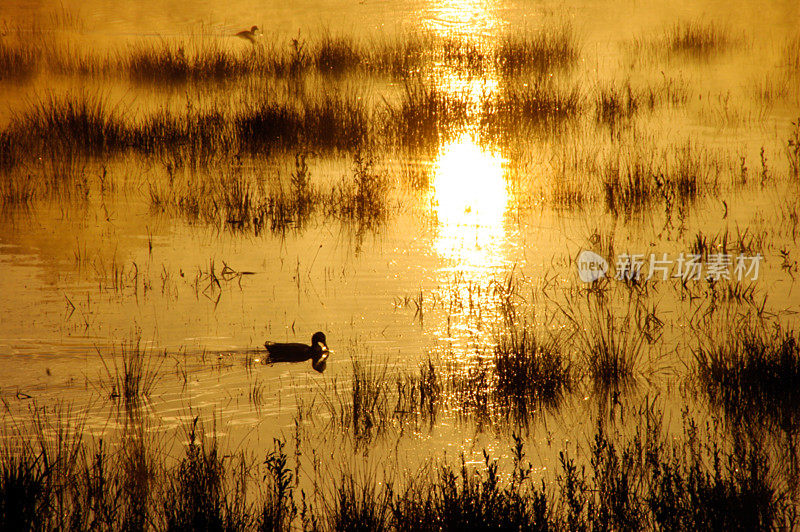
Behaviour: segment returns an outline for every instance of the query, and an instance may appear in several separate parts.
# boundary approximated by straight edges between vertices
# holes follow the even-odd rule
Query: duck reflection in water
[[[303,362],[311,359],[313,369],[321,373],[325,371],[327,364],[327,358],[332,351],[327,346],[325,334],[321,332],[317,332],[312,336],[311,345],[299,343],[279,343],[267,341],[264,345],[268,353],[265,363],[286,362]]]

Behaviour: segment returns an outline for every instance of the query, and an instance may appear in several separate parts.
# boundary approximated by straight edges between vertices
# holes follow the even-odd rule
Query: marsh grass
[[[112,355],[110,364],[98,349],[98,353],[107,377],[101,381],[99,386],[101,390],[105,391],[109,398],[122,401],[126,407],[133,407],[139,404],[144,399],[149,397],[160,377],[159,373],[166,357],[157,357],[141,347],[141,336],[138,332],[127,342],[122,344],[120,356]]]
[[[18,156],[15,144],[15,138],[6,131],[0,131],[0,173],[6,174],[16,166]]]
[[[488,65],[487,59],[488,55],[483,44],[478,40],[466,38],[462,36],[448,36],[441,39],[441,52],[442,60],[448,68],[474,76],[479,76],[483,74]]]
[[[710,255],[728,255],[735,266],[737,257],[733,254],[755,256],[762,253],[765,248],[766,232],[755,232],[746,227],[743,231],[737,224],[735,233],[727,228],[712,236],[707,235],[699,230],[690,242],[689,248],[692,253],[701,256],[706,262]]]
[[[299,144],[309,148],[326,149],[353,150],[365,143],[371,130],[370,123],[372,119],[361,99],[355,96],[327,93],[326,95],[304,102],[299,108],[289,104],[283,104],[266,99],[248,107],[233,117],[234,130],[242,146],[253,152],[268,152],[271,147],[278,146],[290,147]]]
[[[152,518],[150,502],[156,473],[150,454],[152,450],[145,447],[140,433],[133,432],[123,438],[119,449],[105,445],[103,441],[88,443],[84,438],[85,416],[60,403],[53,408],[32,407],[29,425],[16,427],[13,433],[5,435],[0,453],[0,522],[4,528],[18,530],[120,530],[143,529]]]
[[[794,179],[796,182],[800,182],[800,116],[799,118],[792,123],[792,130],[786,144],[786,154],[789,166],[790,177]]]
[[[344,179],[336,186],[331,191],[327,198],[322,198],[324,203],[337,218],[351,222],[357,222],[360,226],[374,228],[379,226],[385,222],[389,214],[389,181],[386,175],[375,170],[373,162],[369,156],[357,152],[353,159],[353,177]]]
[[[383,73],[395,79],[400,79],[419,75],[423,66],[430,57],[431,50],[435,48],[436,39],[433,35],[423,32],[413,32],[388,38],[384,37],[370,40],[368,44],[370,51],[366,64],[369,72]]]
[[[656,186],[655,179],[656,171],[653,167],[653,163],[635,155],[631,158],[625,158],[621,157],[616,160],[608,161],[603,170],[603,175],[602,179],[606,205],[609,211],[616,214],[620,213],[629,214],[640,211],[646,206],[651,203],[655,195]]]
[[[31,104],[25,112],[13,116],[11,126],[0,136],[0,164],[7,168],[17,165],[24,153],[48,154],[52,159],[75,151],[95,156],[131,151],[168,160],[173,168],[186,166],[194,168],[205,166],[225,158],[229,159],[243,151],[268,155],[274,148],[301,146],[317,150],[354,150],[364,145],[369,137],[372,119],[361,98],[355,95],[330,93],[305,99],[301,104],[267,98],[232,108],[195,108],[190,102],[183,111],[163,110],[141,117],[132,114],[122,102],[112,103],[109,97],[98,94],[92,95],[83,93],[76,96],[50,97]]]
[[[484,461],[482,471],[467,466],[462,456],[462,466],[457,469],[447,466],[428,474],[427,478],[409,486],[404,492],[399,492],[391,501],[393,520],[391,529],[424,531],[465,529],[476,530],[545,530],[549,528],[550,509],[544,492],[535,487],[529,490],[526,473],[520,467],[514,470],[512,483],[504,481],[497,462],[484,451]]]
[[[388,426],[390,412],[388,406],[388,388],[389,382],[386,378],[386,368],[379,369],[362,361],[354,360],[350,396],[347,401],[340,404],[340,420],[343,426],[348,426],[357,441],[367,441],[386,430]]]
[[[38,67],[37,50],[30,46],[11,45],[4,39],[0,41],[0,81],[12,80],[19,81],[30,77],[34,75]]]
[[[434,361],[430,358],[419,366],[417,374],[404,373],[395,379],[396,393],[389,398],[395,406],[394,416],[407,425],[422,419],[431,426],[442,413],[454,414],[462,421],[473,421],[479,424],[512,422],[525,425],[545,409],[556,409],[572,388],[575,381],[572,364],[557,338],[543,339],[529,328],[509,330],[502,335],[491,353],[482,354],[465,363]]]
[[[152,527],[173,530],[285,530],[299,525],[351,530],[449,530],[456,528],[547,530],[564,529],[694,529],[699,527],[744,530],[792,527],[794,503],[778,482],[763,450],[738,439],[725,439],[714,424],[705,433],[688,417],[681,437],[663,429],[657,410],[650,404],[623,435],[599,424],[589,443],[586,458],[579,461],[562,452],[554,474],[539,478],[527,458],[524,439],[515,433],[509,469],[484,450],[481,463],[469,466],[463,455],[460,466],[428,464],[402,484],[390,476],[345,474],[331,477],[328,498],[320,507],[308,506],[304,492],[300,491],[283,441],[277,439],[260,467],[240,454],[225,454],[216,439],[205,433],[197,417],[186,426],[187,445],[177,462],[147,446],[139,429],[121,440],[121,453],[114,453],[102,442],[91,451],[83,438],[80,417],[47,418],[39,408],[32,412],[34,439],[20,433],[4,440],[0,460],[0,514],[3,524],[15,529],[126,530]]]
[[[800,36],[796,36],[788,39],[783,49],[783,64],[787,67],[795,74],[800,73]]]
[[[570,391],[573,381],[571,363],[557,338],[540,339],[532,331],[526,328],[519,330],[513,327],[507,335],[501,337],[494,351],[494,362],[497,375],[497,398],[514,404],[516,409],[524,416],[526,412],[535,410],[538,406],[551,407],[558,405],[561,399]]]
[[[618,122],[628,120],[635,116],[641,105],[639,95],[635,93],[629,80],[620,87],[612,84],[599,86],[597,90],[596,102],[595,104],[597,121],[612,126],[616,125]]]
[[[247,483],[241,480],[249,468],[244,457],[226,457],[221,455],[216,438],[207,438],[203,428],[198,426],[198,420],[196,417],[188,429],[188,443],[184,457],[177,465],[174,476],[169,477],[162,502],[162,508],[164,523],[167,530],[243,530],[253,525],[253,510],[247,500],[246,491]]]
[[[716,332],[712,337],[701,337],[693,352],[697,369],[697,377],[708,398],[736,420],[746,421],[751,412],[760,412],[760,419],[767,419],[776,426],[787,428],[798,427],[797,411],[800,406],[800,344],[796,333],[788,331],[776,324],[771,325],[752,318],[742,316],[729,324],[726,332]]]
[[[60,39],[46,39],[41,32],[34,38],[27,36],[17,45],[4,44],[0,49],[0,78],[18,78],[32,75],[40,66],[58,74],[88,76],[118,76],[141,82],[179,85],[187,83],[217,83],[256,76],[291,77],[314,72],[338,76],[350,73],[368,73],[402,79],[418,75],[425,64],[437,60],[452,68],[474,75],[497,69],[507,77],[533,72],[544,74],[567,70],[575,64],[580,53],[578,41],[569,24],[552,23],[537,31],[507,34],[494,49],[481,40],[465,36],[442,37],[423,32],[402,33],[393,37],[382,36],[360,39],[345,35],[335,35],[327,31],[306,37],[300,34],[287,40],[263,38],[253,46],[231,46],[229,39],[217,37],[193,37],[141,42],[101,54],[76,48],[71,42]]]
[[[388,123],[393,127],[398,144],[414,148],[434,149],[454,136],[459,129],[466,125],[471,104],[465,94],[451,94],[434,85],[426,85],[421,80],[404,82],[404,91],[399,103],[388,105],[387,114]]]
[[[357,69],[367,60],[363,51],[364,47],[349,36],[335,36],[326,32],[316,43],[311,53],[316,68],[322,73],[338,75]]]
[[[555,477],[534,482],[531,464],[525,460],[524,444],[520,438],[515,438],[511,471],[503,471],[485,450],[482,463],[478,468],[463,464],[456,470],[447,464],[437,471],[430,471],[403,490],[392,485],[390,529],[412,530],[492,529],[515,530],[577,530],[692,529],[697,527],[742,530],[789,526],[794,516],[787,495],[774,484],[765,454],[757,448],[742,444],[726,450],[712,440],[701,441],[697,427],[691,420],[685,420],[683,437],[675,440],[663,431],[660,421],[652,417],[639,423],[631,437],[612,435],[600,424],[588,447],[588,464],[580,466],[563,451]],[[378,511],[386,504],[383,498],[378,498]]]
[[[506,85],[495,95],[487,96],[481,105],[480,120],[481,133],[490,137],[503,138],[531,130],[549,132],[564,122],[576,117],[580,111],[582,103],[582,96],[578,86],[545,80],[523,85]]]
[[[130,148],[144,155],[153,156],[168,161],[169,168],[185,168],[195,169],[205,167],[235,152],[236,143],[231,124],[231,117],[215,107],[199,110],[188,103],[184,111],[180,113],[164,109],[137,121],[129,120],[126,142],[120,144],[117,149]]]
[[[10,209],[25,209],[31,205],[37,193],[37,180],[32,174],[2,174],[0,177],[0,206],[3,210]]]
[[[427,362],[420,364],[418,375],[404,376],[398,377],[396,381],[397,391],[397,401],[395,410],[404,424],[408,418],[415,417],[417,413],[421,413],[424,417],[430,421],[431,426],[435,421],[440,410],[444,405],[443,396],[444,384],[433,362],[430,358]]]
[[[719,175],[722,171],[719,159],[705,148],[688,141],[684,144],[671,145],[662,151],[661,157],[657,157],[656,149],[647,150],[639,144],[622,145],[616,155],[610,154],[602,161],[600,169],[602,185],[605,195],[605,204],[611,213],[629,215],[640,212],[658,200],[663,202],[668,211],[676,204],[686,206],[701,196],[710,194],[718,190]]]
[[[528,72],[543,73],[551,73],[566,70],[575,65],[580,54],[580,47],[576,36],[570,24],[563,23],[546,26],[536,32],[528,32],[521,34],[508,34],[501,37],[494,58],[495,65],[505,75],[516,75]]]
[[[270,181],[258,173],[244,168],[241,162],[194,173],[176,172],[167,179],[160,177],[150,182],[148,191],[151,210],[180,215],[193,223],[200,223],[235,232],[249,232],[257,235],[266,230],[280,235],[289,230],[302,231],[308,224],[332,219],[346,226],[356,226],[361,230],[377,230],[387,222],[394,211],[391,199],[391,184],[384,172],[375,169],[369,156],[356,152],[353,157],[352,175],[345,174],[339,181],[323,186],[312,175],[307,162],[310,154],[306,152],[296,152],[294,158],[294,168],[287,179]]]
[[[297,515],[297,507],[294,497],[294,489],[297,480],[289,466],[288,456],[285,451],[285,442],[274,438],[273,445],[273,450],[267,453],[264,463],[266,472],[263,477],[266,488],[261,505],[258,526],[258,530],[287,530],[291,528],[292,523]]]
[[[327,510],[325,522],[331,530],[366,531],[373,531],[380,532],[388,530],[395,530],[392,526],[392,485],[380,485],[375,476],[368,476],[362,479],[351,473],[343,474],[335,486],[331,508]]]
[[[712,52],[723,51],[734,42],[729,32],[725,28],[713,23],[707,23],[700,21],[694,21],[686,23],[675,25],[666,33],[666,40],[671,51],[689,54],[698,57],[708,57]]]
[[[126,72],[134,81],[184,83],[190,80],[199,81],[228,81],[235,78],[256,73],[259,69],[258,61],[260,57],[254,49],[248,52],[233,51],[218,40],[204,40],[197,42],[180,42],[161,40],[157,45],[141,44],[132,47],[125,53],[118,56],[116,68]]]
[[[119,107],[110,103],[107,97],[100,94],[84,94],[79,96],[51,97],[33,103],[25,113],[15,116],[8,134],[20,144],[26,141],[32,141],[44,146],[61,148],[57,153],[63,153],[64,149],[81,151],[92,154],[98,154],[117,149],[125,145],[128,134],[128,127]]]
[[[637,295],[630,295],[623,312],[613,307],[612,301],[602,294],[588,294],[585,302],[571,304],[562,310],[564,316],[575,329],[575,345],[579,350],[582,361],[582,371],[586,372],[594,386],[600,390],[623,391],[636,383],[636,378],[644,374],[646,370],[645,359],[648,347],[653,336],[648,334],[648,329],[645,322],[649,313],[643,312]],[[573,305],[580,304],[581,308]]]

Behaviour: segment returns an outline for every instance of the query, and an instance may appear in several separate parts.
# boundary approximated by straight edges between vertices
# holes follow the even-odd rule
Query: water
[[[218,434],[256,450],[292,430],[299,408],[313,403],[310,423],[324,453],[336,454],[342,436],[327,429],[335,390],[348,390],[353,360],[384,369],[387,380],[411,371],[428,359],[469,364],[490,353],[503,324],[496,287],[519,281],[515,302],[538,329],[574,337],[558,309],[581,302],[574,258],[592,244],[592,234],[614,235],[615,252],[678,254],[687,250],[697,233],[757,239],[751,250],[766,256],[751,307],[767,296],[769,311],[781,322],[796,326],[796,235],[792,232],[791,211],[797,188],[786,178],[785,145],[799,110],[797,91],[767,103],[753,96],[755,83],[782,71],[780,54],[798,19],[798,4],[790,1],[769,4],[610,2],[556,4],[511,2],[306,2],[282,5],[259,2],[191,2],[165,10],[159,1],[110,6],[103,2],[63,2],[59,9],[11,1],[0,6],[0,20],[21,39],[43,32],[45,40],[71,43],[76,49],[121,54],[137,43],[203,37],[221,38],[224,46],[243,48],[251,45],[229,36],[258,23],[269,42],[286,43],[298,34],[312,40],[323,32],[372,36],[422,31],[445,37],[476,38],[492,47],[500,35],[537,29],[554,21],[568,21],[582,40],[577,67],[558,79],[576,82],[587,95],[601,83],[653,84],[669,78],[688,87],[687,103],[639,112],[623,129],[658,153],[675,142],[704,147],[721,163],[709,165],[709,179],[719,179],[719,189],[696,200],[688,209],[667,211],[661,203],[631,218],[613,216],[600,199],[573,208],[550,201],[563,146],[592,161],[616,150],[614,131],[597,125],[589,110],[562,137],[521,136],[490,146],[469,126],[421,157],[390,149],[380,153],[375,167],[392,182],[389,221],[373,231],[319,215],[301,230],[256,235],[153,209],[149,186],[169,179],[163,164],[128,154],[75,164],[90,180],[88,197],[36,201],[29,208],[4,210],[0,225],[0,354],[7,360],[0,378],[0,395],[14,416],[23,416],[28,405],[68,401],[87,411],[87,430],[97,437],[118,430],[105,386],[122,344],[137,337],[158,363],[159,377],[148,398],[146,413],[157,431],[175,431],[198,413],[219,417]],[[658,398],[668,420],[677,422],[685,405],[706,416],[709,408],[680,390],[697,339],[690,334],[707,295],[704,281],[690,287],[702,302],[693,303],[674,281],[656,285],[644,298],[663,322],[639,383],[616,407],[583,380],[557,410],[538,412],[529,437],[541,472],[553,466],[562,446],[583,445],[597,418],[619,416],[615,408],[634,413],[646,398]],[[122,79],[94,79],[41,72],[28,80],[2,80],[4,128],[42,95],[100,91],[132,117],[170,106],[180,110],[198,93],[225,106],[262,80],[163,89]],[[450,457],[489,448],[504,456],[510,432],[500,425],[483,425],[451,408],[429,429],[402,433],[402,423],[374,442],[373,456],[412,457],[409,469],[446,449]],[[699,19],[718,22],[738,43],[709,61],[683,57],[634,59],[625,42],[656,37],[672,24]],[[334,351],[325,374],[317,375],[308,364],[248,365],[265,340],[307,342],[317,329],[325,332]],[[476,78],[441,63],[426,65],[419,77],[438,78],[447,93],[467,94],[472,113],[503,84],[497,71]],[[351,154],[310,154],[310,173],[317,183],[334,183],[353,174]],[[287,179],[292,170],[292,153],[244,161],[246,173],[254,179]],[[403,94],[401,81],[365,78],[310,81],[320,87],[357,83],[374,101]],[[413,188],[400,177],[413,164],[430,178],[430,187]],[[602,199],[602,192],[590,178],[575,188]],[[749,186],[732,182],[745,156]],[[41,174],[48,168],[34,158],[23,173]],[[200,179],[191,170],[177,179]],[[772,175],[759,186],[760,172]]]

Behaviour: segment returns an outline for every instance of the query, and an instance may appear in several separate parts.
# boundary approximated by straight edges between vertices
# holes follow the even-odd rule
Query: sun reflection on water
[[[441,34],[451,35],[457,33],[475,35],[490,35],[498,29],[500,22],[494,12],[496,8],[495,2],[491,0],[445,0],[432,2],[429,8],[429,14],[425,21],[426,28]]]
[[[483,150],[470,135],[465,134],[453,142],[442,146],[434,163],[433,198],[434,210],[439,224],[435,247],[438,254],[449,261],[454,269],[461,271],[479,271],[486,272],[503,263],[502,245],[505,239],[504,219],[508,201],[508,193],[504,176],[503,159],[499,154]]]

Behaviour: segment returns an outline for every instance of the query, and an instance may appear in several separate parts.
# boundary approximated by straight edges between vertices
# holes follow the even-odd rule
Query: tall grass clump
[[[100,353],[100,358],[107,376],[100,386],[113,399],[121,399],[125,405],[131,406],[148,397],[160,378],[159,372],[164,360],[163,356],[159,359],[141,347],[141,338],[138,333],[128,342],[122,344],[120,357],[113,356],[111,363],[107,362],[105,357]]]
[[[390,408],[389,393],[390,382],[386,375],[386,365],[381,370],[373,365],[366,364],[363,360],[354,359],[352,365],[352,372],[350,382],[343,387],[335,387],[335,398],[326,401],[326,406],[335,425],[347,431],[353,438],[357,446],[369,443],[375,437],[385,432],[389,427],[391,417],[393,413]]]
[[[660,422],[651,411],[644,423],[640,423],[632,437],[612,438],[600,424],[590,446],[590,478],[562,453],[561,458],[562,472],[560,476],[561,497],[567,504],[563,522],[573,524],[581,523],[591,529],[606,530],[631,530],[650,529],[681,530],[701,528],[719,530],[762,530],[786,525],[791,519],[785,497],[771,477],[766,454],[760,448],[737,442],[726,450],[716,439],[719,435],[715,428],[705,440],[701,440],[697,427],[691,419],[685,419],[683,438],[677,440],[665,435]]]
[[[637,112],[640,106],[640,98],[631,87],[630,80],[621,88],[614,85],[603,85],[598,88],[595,103],[597,121],[611,126],[615,126],[618,122],[631,119]]]
[[[221,456],[215,437],[208,442],[203,429],[198,427],[198,421],[196,417],[188,429],[188,443],[185,456],[177,466],[174,475],[170,475],[162,503],[163,518],[167,530],[183,531],[200,530],[244,530],[252,527],[253,511],[246,501],[246,482],[236,478],[244,478],[244,472],[230,474],[230,467],[225,465],[227,457]],[[243,457],[238,465],[234,461],[232,467],[246,468]],[[230,477],[234,480],[231,486]]]
[[[274,146],[286,146],[296,143],[300,136],[303,119],[301,112],[294,108],[278,102],[267,100],[246,108],[235,116],[233,120],[233,126],[244,148],[254,153],[267,152]]]
[[[6,173],[13,169],[17,165],[19,158],[17,139],[7,131],[0,131],[0,172]]]
[[[434,46],[434,40],[430,35],[419,33],[410,33],[388,38],[384,38],[368,43],[367,47],[369,51],[366,66],[368,70],[386,74],[394,78],[404,78],[419,75],[421,68]]]
[[[358,479],[352,472],[342,475],[334,487],[333,499],[326,521],[330,530],[367,531],[381,532],[391,530],[398,530],[392,524],[392,490],[391,485],[381,486],[374,477],[365,475],[364,479]]]
[[[258,529],[264,531],[276,531],[289,530],[297,514],[297,508],[293,497],[295,481],[294,476],[288,464],[288,457],[284,450],[285,442],[274,438],[274,448],[266,456],[264,464],[266,469],[264,479],[266,490],[262,504],[258,522]]]
[[[800,73],[800,36],[788,39],[783,53],[786,66],[795,73]]]
[[[433,425],[438,414],[443,404],[443,395],[445,389],[441,374],[430,358],[424,363],[420,364],[418,375],[407,375],[399,376],[396,381],[397,389],[397,400],[395,411],[401,418],[401,423],[405,423],[407,418],[413,418],[419,413]]]
[[[253,46],[251,50],[232,50],[222,41],[217,39],[203,38],[198,40],[180,41],[163,39],[157,43],[140,43],[129,48],[114,61],[114,68],[134,81],[143,82],[184,83],[188,81],[201,82],[223,82],[255,74],[266,74],[276,71],[275,63],[282,61],[272,49]]]
[[[95,154],[116,151],[126,147],[129,134],[129,124],[123,116],[123,110],[116,106],[110,105],[106,98],[98,94],[94,95],[83,94],[78,96],[51,97],[33,104],[24,114],[15,117],[10,134],[14,135],[23,145],[27,140],[48,147],[60,147]]]
[[[186,111],[181,113],[163,109],[140,121],[129,133],[129,146],[137,151],[146,155],[153,155],[172,162],[171,167],[185,167],[193,168],[204,167],[216,160],[234,152],[236,145],[236,138],[231,129],[230,118],[225,112],[216,108],[198,110],[188,105]]]
[[[759,419],[767,419],[783,427],[795,427],[800,419],[797,415],[800,404],[800,339],[795,332],[785,330],[777,324],[771,327],[764,323],[745,320],[739,323],[734,323],[724,332],[720,331],[712,337],[702,339],[693,351],[696,363],[698,379],[712,403],[722,407],[724,411],[738,420],[746,420],[750,412],[759,412]]]
[[[9,80],[19,80],[29,77],[35,73],[37,66],[37,50],[31,46],[13,46],[4,40],[0,40],[0,81]]]
[[[481,107],[480,123],[483,133],[500,138],[522,133],[531,127],[536,128],[551,128],[577,116],[581,106],[581,98],[579,88],[575,85],[564,87],[555,82],[546,81],[536,81],[526,86],[506,86],[495,95],[484,100]]]
[[[504,75],[515,75],[531,71],[540,74],[551,73],[556,71],[569,69],[575,64],[580,54],[578,42],[572,27],[568,24],[561,24],[546,27],[534,33],[513,33],[502,36],[496,49],[494,60],[497,67]]]
[[[732,530],[761,530],[790,526],[792,522],[791,504],[772,477],[766,455],[758,448],[739,443],[726,450],[714,439],[702,440],[692,420],[685,421],[683,438],[674,438],[665,433],[658,419],[650,419],[635,426],[633,436],[612,435],[600,424],[588,447],[586,463],[579,464],[562,451],[556,476],[537,483],[532,478],[532,465],[526,461],[523,441],[516,436],[512,456],[514,464],[510,472],[503,472],[486,452],[480,468],[467,467],[463,461],[460,470],[445,465],[438,472],[422,475],[404,491],[393,491],[391,529],[420,531],[465,529],[502,530],[683,530],[693,529]]]
[[[654,178],[656,171],[653,166],[653,161],[645,159],[636,152],[628,156],[620,155],[608,161],[602,169],[602,180],[606,206],[611,213],[618,214],[624,214],[628,215],[640,211],[651,202],[656,193],[656,183]]]
[[[664,149],[661,157],[656,158],[656,147],[645,148],[642,143],[635,141],[628,146],[621,146],[613,153],[609,153],[602,165],[600,171],[606,206],[611,213],[629,215],[641,211],[656,200],[661,200],[665,203],[666,209],[670,209],[676,200],[682,204],[687,204],[695,200],[698,196],[710,194],[716,191],[718,186],[718,175],[722,170],[719,160],[705,148],[688,141],[684,144],[672,145]]]
[[[80,471],[79,465],[85,456],[82,435],[86,419],[63,405],[56,405],[49,414],[34,404],[30,411],[31,418],[27,428],[18,428],[16,434],[5,434],[0,461],[0,515],[5,528],[18,530],[35,529],[68,528],[72,522],[80,523],[82,510],[79,498],[73,497],[75,484]]]
[[[305,101],[298,106],[266,99],[259,103],[245,107],[233,117],[233,127],[242,146],[252,152],[267,152],[273,147],[279,146],[288,147],[300,144],[308,148],[346,150],[353,150],[366,143],[371,131],[371,117],[364,104],[362,99],[338,94],[327,94],[318,98]]]
[[[481,42],[477,40],[466,38],[462,36],[450,36],[443,39],[440,44],[442,59],[445,65],[452,69],[475,75],[481,75],[487,66],[487,55]]]
[[[140,45],[129,50],[125,56],[121,58],[122,68],[126,69],[131,79],[138,81],[160,81],[183,82],[188,81],[193,69],[185,50],[184,46],[175,46],[166,41],[162,41],[158,47],[152,46]]]
[[[145,457],[133,463],[130,459],[137,437],[124,439],[120,448],[111,453],[101,440],[90,445],[84,439],[85,417],[58,403],[55,407],[41,408],[35,405],[31,408],[30,421],[17,425],[12,433],[5,432],[0,449],[0,526],[5,530],[141,530],[155,517],[148,512],[155,472]]]
[[[664,38],[668,51],[693,56],[699,58],[707,58],[713,53],[723,51],[732,45],[734,41],[727,29],[715,23],[696,20],[672,26],[665,34]]]
[[[374,170],[373,160],[357,151],[354,156],[352,179],[346,178],[332,190],[326,203],[332,214],[340,219],[357,223],[361,227],[376,227],[386,220],[389,213],[389,182],[387,177],[381,172]]]
[[[372,129],[370,125],[373,119],[365,106],[363,98],[351,95],[333,94],[328,93],[323,97],[304,105],[303,113],[302,141],[305,146],[320,148],[332,148],[345,151],[354,150],[365,144]]]
[[[405,82],[403,94],[399,103],[388,105],[388,126],[394,129],[397,140],[399,144],[419,149],[426,148],[433,149],[453,136],[457,136],[458,130],[467,124],[470,105],[466,95],[450,94],[434,85],[426,85],[420,80]]]
[[[394,497],[392,501],[392,530],[434,531],[443,530],[551,530],[551,509],[544,491],[528,482],[530,471],[516,465],[510,482],[506,482],[497,462],[484,451],[483,471],[468,468],[462,457],[461,467],[455,470],[449,466],[444,466],[437,472],[432,472]]]
[[[316,67],[320,72],[329,74],[340,75],[348,71],[354,70],[362,64],[365,58],[362,47],[351,37],[345,36],[333,36],[329,34],[325,34],[315,45],[310,54]]]
[[[31,174],[3,173],[0,176],[0,209],[13,208],[26,208],[31,204],[36,196],[39,186],[38,179]]]
[[[497,374],[497,394],[500,399],[504,399],[515,406],[521,413],[534,409],[538,405],[555,406],[565,394],[569,392],[572,383],[571,364],[557,339],[541,340],[531,331],[526,328],[521,330],[514,329],[501,338],[494,350],[495,370]]]
[[[624,311],[612,308],[612,302],[601,294],[596,296],[589,293],[584,310],[569,308],[565,309],[565,315],[575,328],[584,367],[596,388],[603,390],[611,389],[620,390],[632,384],[636,376],[644,370],[643,363],[648,341],[645,329],[641,325],[641,320],[636,311],[636,296],[632,295]]]

